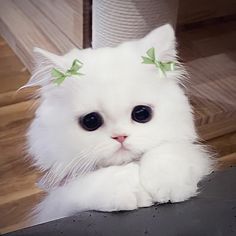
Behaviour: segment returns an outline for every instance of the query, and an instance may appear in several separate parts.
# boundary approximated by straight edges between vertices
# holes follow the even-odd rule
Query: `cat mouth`
[[[115,152],[115,153],[126,152],[130,152],[131,150],[126,147],[122,144],[121,145]]]

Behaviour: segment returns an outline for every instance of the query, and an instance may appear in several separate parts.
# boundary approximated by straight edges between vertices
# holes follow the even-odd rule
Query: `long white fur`
[[[198,145],[198,137],[195,129],[191,107],[182,87],[185,74],[184,68],[179,64],[174,72],[168,72],[166,77],[162,76],[154,66],[141,63],[141,58],[149,48],[155,47],[157,58],[163,61],[177,61],[174,32],[170,25],[165,25],[152,32],[142,39],[124,43],[114,48],[103,48],[95,50],[90,49],[82,50],[75,49],[64,56],[57,56],[40,49],[36,50],[40,58],[41,64],[29,82],[26,86],[41,85],[41,104],[36,112],[36,116],[28,132],[28,140],[29,152],[32,156],[35,164],[41,169],[47,172],[41,184],[47,187],[48,195],[37,207],[37,222],[42,222],[73,214],[78,211],[91,210],[111,211],[128,210],[149,206],[156,202],[173,202],[184,201],[197,194],[197,183],[212,170],[212,162],[209,156],[202,146]],[[84,75],[79,78],[68,78],[59,86],[53,84],[49,69],[56,67],[66,70],[77,57],[84,65],[81,71]],[[78,118],[82,115],[96,110],[101,113],[105,122],[98,130],[91,132],[83,130],[78,123]],[[135,105],[150,105],[153,110],[153,117],[150,122],[142,124],[131,121],[131,111]],[[110,137],[123,134],[128,136],[124,144],[129,151],[117,151],[121,145]],[[46,61],[46,67],[43,66],[42,61]]]

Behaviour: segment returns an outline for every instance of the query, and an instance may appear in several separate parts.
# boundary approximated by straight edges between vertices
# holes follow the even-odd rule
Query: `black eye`
[[[135,107],[134,108],[131,115],[133,120],[140,123],[145,123],[151,120],[152,116],[152,109],[148,106],[143,105],[139,105]]]
[[[98,113],[97,112],[94,112],[90,113],[84,116],[80,117],[79,122],[82,128],[88,131],[93,131],[97,129],[103,124],[103,120],[102,116]]]

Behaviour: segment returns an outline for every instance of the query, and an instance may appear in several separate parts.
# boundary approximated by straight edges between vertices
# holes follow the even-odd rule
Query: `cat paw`
[[[168,170],[164,172],[157,167],[153,169],[151,168],[142,168],[140,176],[141,182],[145,190],[149,193],[151,197],[153,202],[165,203],[170,201],[171,202],[179,202],[184,201],[196,195],[197,193],[197,182],[191,179],[191,175],[188,174],[189,171],[184,171],[181,173],[174,173],[168,172]]]
[[[135,190],[134,188],[127,191],[124,191],[122,190],[117,193],[114,198],[114,204],[113,202],[114,207],[112,210],[110,207],[110,211],[119,211],[132,210],[136,209],[140,207],[148,207],[154,204],[151,197],[143,188],[139,187],[137,192],[137,186]]]
[[[139,165],[132,163],[130,163],[125,166],[114,166],[104,169],[97,171],[97,175],[99,173],[101,174],[97,176],[96,180],[97,182],[102,175],[101,182],[101,187],[94,192],[95,200],[94,197],[91,200],[93,205],[92,209],[104,211],[118,211],[133,210],[139,207],[151,206],[152,202],[150,197],[140,185],[139,176]]]
[[[176,157],[175,153],[169,153],[169,149],[165,153],[163,151],[163,158],[158,152],[150,153],[141,161],[140,166],[140,180],[145,190],[149,193],[152,198],[154,202],[164,203],[169,202],[179,202],[184,201],[196,195],[197,195],[197,184],[202,174],[198,172],[197,168],[186,161]]]
[[[197,186],[192,186],[173,184],[175,183],[169,184],[165,183],[164,185],[160,184],[156,184],[156,186],[154,187],[149,188],[149,190],[154,202],[165,203],[170,202],[174,203],[175,202],[181,202],[189,199],[197,194]]]
[[[138,208],[138,203],[137,198],[135,194],[129,191],[125,192],[124,192],[117,194],[114,198],[114,208],[110,211],[118,211],[133,210]]]

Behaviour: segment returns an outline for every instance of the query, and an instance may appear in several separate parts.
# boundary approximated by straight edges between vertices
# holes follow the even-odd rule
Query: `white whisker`
[[[91,148],[87,150],[82,150],[78,155],[65,165],[61,163],[57,163],[53,165],[53,167],[49,170],[47,172],[40,181],[39,183],[45,187],[47,188],[51,188],[56,186],[62,182],[62,180],[64,184],[68,183],[69,180],[73,179],[78,176],[83,176],[92,171],[95,170],[97,163],[96,154],[107,149],[107,145],[103,144],[100,144]]]

